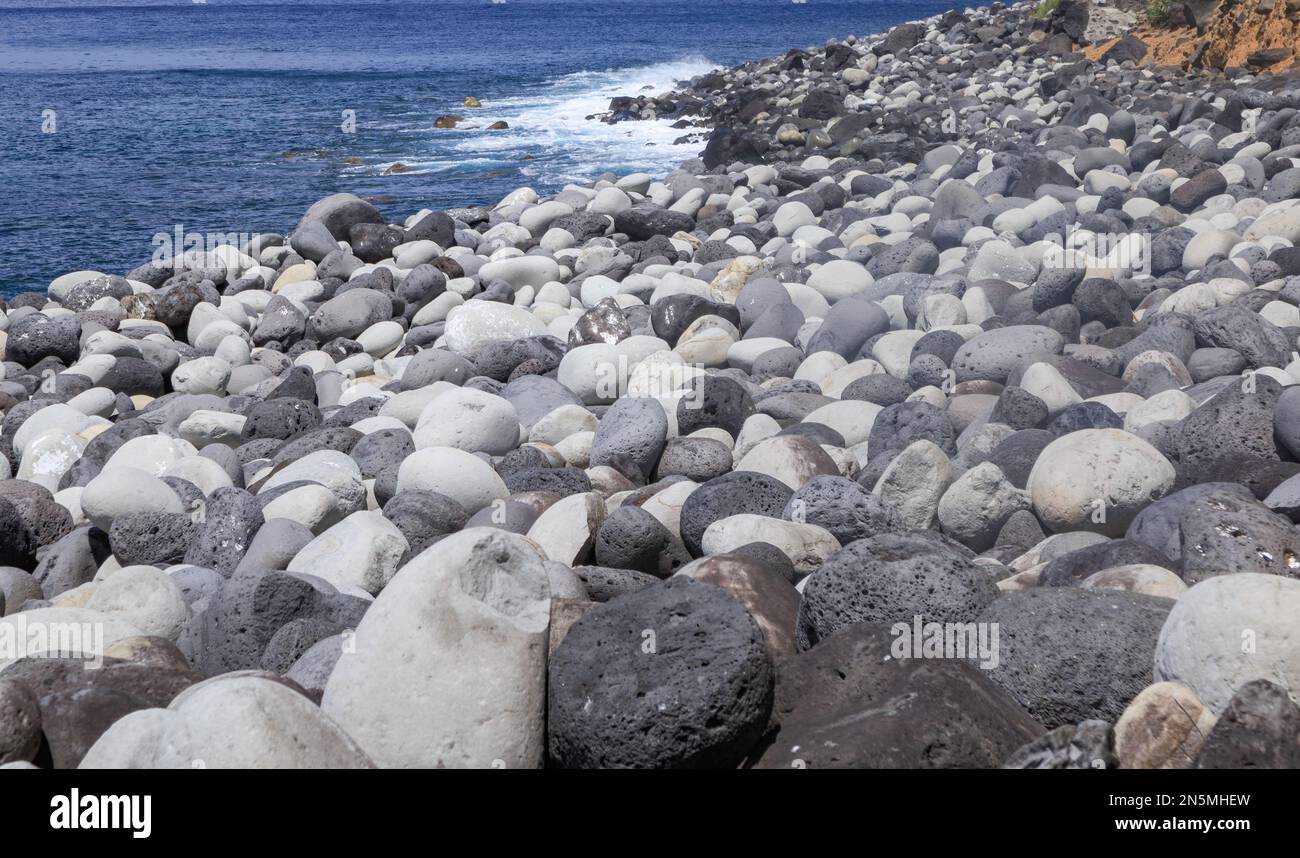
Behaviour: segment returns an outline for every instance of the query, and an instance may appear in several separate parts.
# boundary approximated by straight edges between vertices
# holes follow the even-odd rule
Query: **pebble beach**
[[[1084,2],[967,8],[698,76],[666,92],[626,92],[589,120],[635,131],[639,122],[670,123],[699,153],[668,174],[609,173],[545,196],[526,186],[477,206],[419,209],[395,219],[353,192],[325,195],[277,232],[251,232],[234,243],[155,242],[125,271],[72,255],[48,288],[0,298],[0,768],[1300,768],[1300,79],[1292,71],[1143,64],[1147,45]],[[464,115],[493,108],[467,93]]]

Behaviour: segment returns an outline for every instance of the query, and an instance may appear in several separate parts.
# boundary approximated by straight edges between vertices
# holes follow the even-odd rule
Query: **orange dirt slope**
[[[1224,4],[1214,14],[1203,35],[1198,35],[1196,29],[1179,21],[1174,25],[1139,24],[1130,32],[1149,47],[1143,63],[1153,65],[1188,66],[1202,42],[1207,45],[1198,65],[1212,68],[1245,67],[1250,54],[1263,49],[1280,48],[1290,51],[1291,55],[1258,71],[1278,72],[1297,66],[1296,50],[1300,47],[1300,22],[1293,20],[1285,0],[1257,3]],[[1097,59],[1119,39],[1112,40],[1082,49],[1090,59]]]

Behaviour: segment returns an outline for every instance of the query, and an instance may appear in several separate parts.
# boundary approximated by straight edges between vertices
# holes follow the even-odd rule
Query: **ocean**
[[[602,0],[353,0],[349,2],[68,2],[61,0],[0,1],[0,295],[40,289],[61,273],[85,268],[120,274],[148,260],[156,233],[288,231],[315,199],[343,190],[370,197],[393,219],[418,210],[494,202],[521,185],[545,194],[610,171],[664,173],[701,150],[702,144],[673,142],[688,132],[664,122],[599,123],[586,117],[606,110],[611,96],[667,88],[694,75],[852,34],[864,35],[958,5],[950,2],[879,0]],[[457,129],[434,129],[435,118],[452,112],[466,117]],[[467,95],[481,99],[482,109],[461,107]],[[486,130],[500,120],[508,130]]]

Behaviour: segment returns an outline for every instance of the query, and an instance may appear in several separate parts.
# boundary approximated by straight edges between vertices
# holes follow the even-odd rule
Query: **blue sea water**
[[[609,171],[666,173],[702,146],[673,143],[686,132],[662,122],[607,125],[586,118],[606,109],[611,96],[660,89],[707,71],[850,35],[870,33],[958,5],[948,0],[521,0],[423,0],[139,2],[68,0],[0,0],[0,294],[43,289],[60,273],[85,268],[120,273],[148,260],[156,233],[287,231],[312,201],[339,190],[375,198],[384,214],[398,219],[419,209],[493,202],[522,184],[545,194]],[[475,127],[434,130],[435,117],[454,111]],[[479,111],[460,107],[470,94],[483,100]],[[497,119],[510,124],[507,131],[484,130]],[[410,171],[384,175],[397,162]]]

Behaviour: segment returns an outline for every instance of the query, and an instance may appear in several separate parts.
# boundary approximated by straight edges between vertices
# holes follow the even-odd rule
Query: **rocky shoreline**
[[[611,175],[543,200],[526,187],[491,206],[416,213],[396,224],[350,193],[319,200],[290,233],[159,256],[129,272],[76,271],[5,302],[0,479],[0,763],[7,767],[811,767],[1219,768],[1300,766],[1300,635],[1300,249],[1300,81],[1139,66],[1123,38],[1090,59],[1067,0],[1045,15],[1033,3],[960,11],[709,75],[674,93],[616,99],[606,122],[669,117],[702,139],[703,155],[665,178]]]

